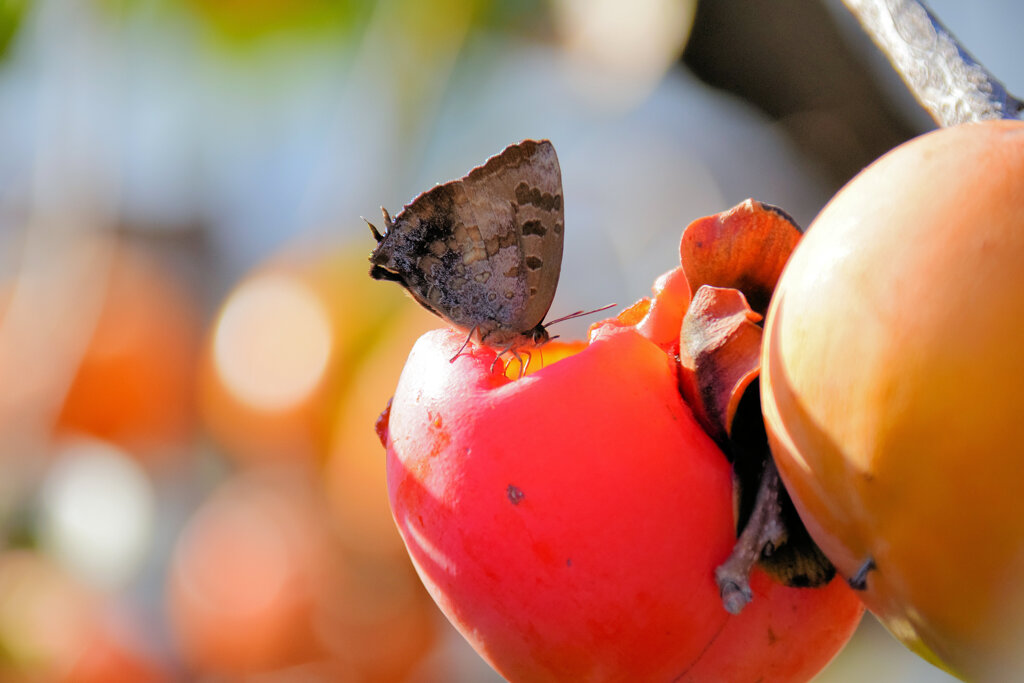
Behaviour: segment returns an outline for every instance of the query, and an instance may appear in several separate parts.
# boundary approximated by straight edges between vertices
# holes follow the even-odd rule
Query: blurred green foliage
[[[0,0],[0,57],[6,56],[8,49],[22,22],[29,0]]]
[[[111,16],[128,16],[134,11],[150,11],[154,9],[193,16],[211,30],[212,35],[227,45],[239,49],[270,39],[285,37],[308,40],[321,36],[334,38],[359,33],[376,13],[399,18],[394,32],[399,36],[419,35],[425,43],[434,38],[444,40],[449,25],[462,26],[468,16],[474,27],[509,32],[532,30],[538,21],[548,16],[548,2],[544,0],[180,0],[95,0]],[[0,0],[0,6],[17,5],[22,7],[31,0]]]

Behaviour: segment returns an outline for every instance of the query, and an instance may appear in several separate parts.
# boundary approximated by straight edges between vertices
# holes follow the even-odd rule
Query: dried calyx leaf
[[[802,234],[791,218],[781,209],[749,199],[726,212],[696,220],[685,229],[680,248],[682,265],[694,295],[680,328],[680,390],[707,432],[717,440],[732,461],[738,539],[730,558],[715,572],[725,608],[736,614],[752,599],[748,576],[755,562],[785,585],[804,587],[820,586],[831,580],[836,570],[810,538],[782,484],[770,454],[761,411],[758,384],[763,317],[783,267]]]
[[[684,231],[680,246],[681,263],[686,272],[691,288],[695,292],[703,285],[740,290],[745,296],[751,308],[762,315],[766,312],[773,291],[784,266],[802,233],[793,219],[782,209],[753,199],[749,199],[724,212],[694,220]]]
[[[680,336],[680,387],[684,397],[691,406],[707,432],[724,446],[730,435],[733,418],[745,388],[759,375],[762,329],[759,323],[763,318],[748,306],[746,299],[740,290],[703,285],[697,290],[684,316]]]
[[[762,319],[785,264],[802,234],[791,217],[779,208],[749,199],[726,211],[695,220],[683,231],[680,247],[681,265],[694,296],[684,317],[680,335],[681,391],[708,432],[725,448],[731,432],[731,423],[744,390],[759,374]]]

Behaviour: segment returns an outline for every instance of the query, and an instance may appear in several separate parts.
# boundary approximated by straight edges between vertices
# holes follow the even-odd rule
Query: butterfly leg
[[[463,352],[469,343],[477,329],[475,325],[470,331],[462,345],[457,352],[448,362],[453,363]]]
[[[526,360],[524,364],[518,354],[516,356],[519,361],[520,359],[520,369],[519,378],[522,378],[527,372],[528,367],[532,359],[532,353],[528,350],[524,350],[523,352],[526,356]]]
[[[517,350],[513,349],[509,349],[511,356],[508,361],[505,365],[505,370],[507,375],[507,370],[513,359],[517,361],[520,365],[519,372],[517,378],[522,378],[523,374],[523,362],[521,357]]]
[[[509,345],[499,351],[492,362],[490,366],[490,372],[493,372],[495,366],[501,358],[502,356],[511,351],[514,355],[515,353],[512,349],[512,345]]]

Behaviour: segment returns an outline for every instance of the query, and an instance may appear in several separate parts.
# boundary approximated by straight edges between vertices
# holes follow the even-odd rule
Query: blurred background
[[[382,204],[394,213],[422,189],[462,174],[521,137],[550,137],[558,150],[564,178],[567,235],[562,277],[551,315],[645,297],[655,277],[676,264],[679,233],[689,221],[752,197],[780,205],[805,226],[839,186],[877,155],[932,126],[837,0],[632,0],[0,0],[0,615],[0,681],[498,681],[437,612],[410,567],[387,510],[382,449],[373,430],[415,337],[439,324],[395,288],[366,276],[372,240],[359,215],[375,218]],[[1024,72],[1014,31],[1024,23],[1024,7],[1014,0],[932,1],[940,17],[1013,92],[1024,93]],[[868,617],[851,644],[819,679],[823,681],[946,681],[950,678],[911,656]]]

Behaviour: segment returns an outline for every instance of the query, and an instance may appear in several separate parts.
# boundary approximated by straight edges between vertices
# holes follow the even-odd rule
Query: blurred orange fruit
[[[171,680],[137,640],[136,625],[126,622],[124,614],[116,613],[96,595],[74,580],[45,557],[29,551],[5,551],[0,557],[0,652],[0,680],[10,683],[49,681],[57,683],[152,683]]]
[[[228,453],[240,462],[295,460],[318,464],[326,457],[340,402],[358,367],[384,332],[387,323],[405,304],[400,293],[378,285],[367,276],[366,247],[322,246],[286,252],[258,268],[242,280],[226,298],[208,334],[201,361],[200,380],[200,408],[205,424]]]
[[[182,443],[189,437],[194,420],[192,379],[198,334],[197,317],[192,303],[181,285],[169,273],[141,252],[122,248],[114,255],[107,278],[105,298],[93,332],[58,419],[59,427],[85,432],[142,452],[158,444]]]
[[[383,450],[373,426],[396,381],[414,340],[426,330],[443,324],[394,288],[382,287],[367,276],[366,246],[320,246],[314,249],[292,249],[251,272],[230,292],[208,334],[201,363],[200,406],[205,424],[231,457],[256,471],[259,464],[293,465],[307,474],[321,468],[329,508],[309,517],[307,524],[331,525],[329,580],[318,586],[316,600],[306,603],[303,614],[274,618],[291,623],[286,631],[315,632],[316,651],[290,655],[291,661],[305,661],[303,675],[331,680],[402,681],[429,651],[436,637],[439,614],[417,579],[395,529],[387,501]],[[250,553],[238,546],[210,564],[229,582],[233,571],[248,571],[255,561],[238,559]],[[196,632],[192,639],[212,648],[225,629],[222,613],[219,622],[208,614],[209,626],[178,626]],[[303,504],[308,506],[317,492],[306,490]],[[172,588],[171,605],[184,602]],[[194,604],[191,622],[200,621]],[[264,521],[262,533],[273,533]],[[206,547],[224,546],[210,541]]]
[[[26,260],[15,277],[3,285],[0,344],[0,376],[18,377],[2,402],[2,419],[16,430],[31,424],[43,431],[86,433],[117,444],[145,458],[186,441],[192,434],[195,413],[193,381],[198,332],[197,315],[190,295],[174,275],[143,250],[116,241],[91,237],[47,252],[45,259]]]
[[[323,501],[302,469],[277,467],[254,468],[224,484],[197,512],[178,541],[171,565],[167,598],[172,627],[183,658],[195,672],[223,676],[238,676],[288,668],[303,672],[304,680],[401,681],[429,650],[435,633],[434,609],[407,563],[386,562],[371,566],[346,561],[333,539]]]
[[[269,670],[314,658],[318,654],[312,632],[312,614],[315,601],[329,581],[329,543],[321,515],[302,481],[294,472],[258,471],[227,481],[197,510],[177,542],[169,570],[168,607],[172,625],[184,659],[196,670],[227,675]]]

